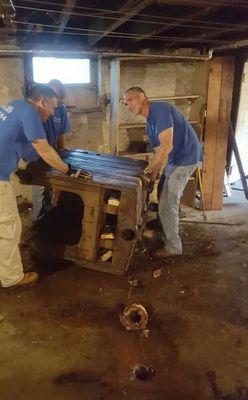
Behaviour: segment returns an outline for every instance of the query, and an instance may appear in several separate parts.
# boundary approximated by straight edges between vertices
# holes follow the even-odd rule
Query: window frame
[[[96,57],[92,57],[85,55],[81,55],[81,56],[73,54],[69,52],[65,54],[61,55],[54,54],[51,50],[51,53],[44,55],[38,53],[26,54],[24,57],[24,69],[25,89],[25,93],[33,85],[38,83],[34,81],[33,74],[33,57],[42,57],[46,58],[50,57],[68,59],[89,59],[90,77],[90,83],[64,83],[64,86],[69,88],[72,87],[81,87],[87,89],[97,89],[98,69],[98,60]],[[56,79],[56,77],[53,78]]]

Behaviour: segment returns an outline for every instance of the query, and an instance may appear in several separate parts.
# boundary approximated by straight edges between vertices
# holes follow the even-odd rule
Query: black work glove
[[[150,182],[146,184],[146,189],[148,193],[149,194],[153,192],[154,186],[154,181],[150,181]]]
[[[32,184],[33,180],[33,176],[31,172],[26,169],[23,169],[19,168],[15,173],[18,177],[20,181],[21,184]]]
[[[154,181],[151,181],[151,173],[147,166],[144,171],[144,181],[146,189],[149,195],[153,190],[154,186]]]
[[[90,173],[81,169],[76,169],[72,167],[70,163],[68,163],[68,170],[66,174],[67,176],[75,178],[82,177],[86,179],[89,179],[93,176]]]

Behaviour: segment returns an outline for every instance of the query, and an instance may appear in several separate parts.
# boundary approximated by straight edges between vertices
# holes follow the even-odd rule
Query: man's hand
[[[173,130],[172,126],[171,128],[165,130],[159,133],[158,137],[160,145],[154,148],[155,154],[153,158],[151,159],[147,168],[150,170],[151,176],[151,180],[154,181],[158,175],[163,164],[168,157],[169,154],[173,148]]]

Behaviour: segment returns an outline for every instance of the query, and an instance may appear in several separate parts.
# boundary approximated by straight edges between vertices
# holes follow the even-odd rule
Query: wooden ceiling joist
[[[120,18],[119,18],[113,23],[108,26],[101,35],[91,40],[90,41],[90,45],[93,45],[92,46],[98,42],[112,32],[128,21],[134,16],[147,7],[152,3],[153,3],[153,0],[128,0],[119,10],[119,12],[123,13]]]
[[[76,3],[76,0],[66,0],[66,3],[62,10],[62,12],[66,12],[66,14],[62,13],[61,16],[61,18],[59,22],[58,33],[61,34],[62,34],[71,16],[71,13]]]
[[[165,25],[159,28],[145,34],[141,35],[135,39],[133,40],[136,42],[140,42],[147,39],[152,36],[167,32],[178,27],[179,25],[176,21],[175,23],[169,25]],[[192,19],[207,15],[212,12],[216,11],[217,7],[208,7],[201,10],[196,11],[185,15],[185,19]],[[182,22],[180,22],[180,26],[184,25],[183,24],[183,20]]]

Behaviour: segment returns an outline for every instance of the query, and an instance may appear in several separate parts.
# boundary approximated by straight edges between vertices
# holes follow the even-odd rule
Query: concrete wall
[[[131,86],[142,86],[149,96],[153,97],[192,94],[201,94],[200,98],[191,105],[186,99],[177,104],[188,118],[200,120],[203,107],[205,101],[207,74],[207,62],[178,62],[174,63],[166,62],[123,61],[121,65],[121,76],[120,83],[121,97],[124,90]],[[67,148],[84,148],[95,151],[104,152],[109,152],[109,135],[110,115],[109,106],[104,100],[110,97],[109,72],[110,65],[109,61],[101,61],[98,73],[101,81],[100,94],[97,86],[87,87],[69,87],[66,104],[76,106],[69,114],[71,125],[71,133],[67,136],[66,143]],[[0,58],[0,105],[21,96],[24,83],[22,58]],[[119,129],[119,136],[120,150],[126,150],[130,141],[142,139],[146,137],[144,128],[138,130],[128,129]],[[144,120],[134,116],[126,110],[122,103],[120,109],[120,124],[127,123],[136,123]],[[17,194],[30,199],[29,189],[17,183],[14,179]],[[97,111],[92,110],[102,105],[102,109]]]
[[[66,105],[75,106],[75,109],[68,113],[71,125],[71,132],[66,138],[66,146],[69,148],[84,148],[95,151],[104,152],[109,152],[109,106],[105,104],[105,99],[109,97],[109,63],[106,61],[99,61],[99,78],[101,82],[101,88],[96,85],[90,88],[76,87],[71,87],[67,89]],[[102,110],[93,111],[95,109],[100,108],[103,104]]]
[[[134,62],[126,61],[121,63],[120,78],[120,89],[122,98],[125,90],[132,86],[141,86],[148,96],[152,98],[156,97],[179,96],[199,94],[199,99],[193,101],[185,99],[170,102],[175,104],[189,120],[200,122],[194,127],[200,132],[200,126],[206,98],[208,67],[207,62],[196,62],[194,61],[180,62],[136,61]],[[121,128],[119,132],[119,151],[126,151],[130,141],[138,140],[142,140],[146,135],[144,128]],[[126,109],[124,102],[120,106],[120,124],[137,124],[145,121],[143,117],[134,115]]]

